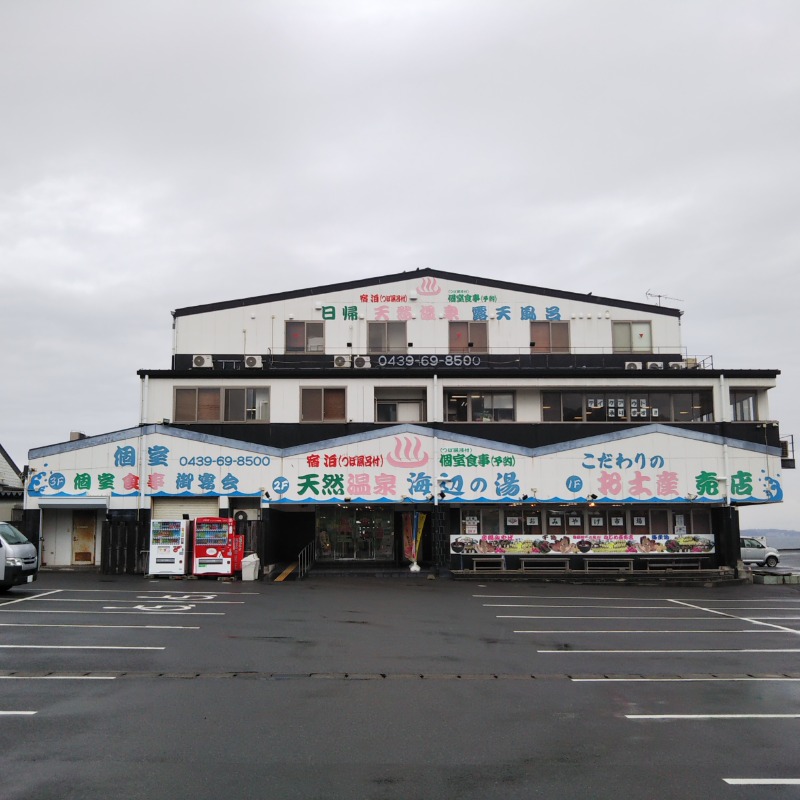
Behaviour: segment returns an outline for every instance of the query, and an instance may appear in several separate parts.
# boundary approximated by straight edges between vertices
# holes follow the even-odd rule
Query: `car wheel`
[[[774,556],[769,556],[766,560],[766,566],[770,568],[774,568],[778,563],[778,559]]]

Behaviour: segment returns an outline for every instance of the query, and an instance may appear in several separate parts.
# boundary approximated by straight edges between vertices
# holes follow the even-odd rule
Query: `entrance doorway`
[[[394,557],[394,545],[395,539],[393,514],[389,509],[369,507],[349,507],[327,506],[316,510],[316,560],[353,561],[391,561]]]
[[[94,565],[96,536],[96,513],[92,511],[73,511],[72,565]]]

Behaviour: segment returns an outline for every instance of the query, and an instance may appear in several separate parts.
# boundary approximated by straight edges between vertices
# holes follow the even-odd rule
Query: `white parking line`
[[[731,785],[800,785],[800,778],[788,778],[784,779],[778,778],[770,779],[772,778],[723,778],[724,782]]]
[[[661,715],[625,715],[626,719],[639,720],[708,720],[723,719],[727,720],[738,719],[795,719],[800,718],[800,714],[696,714],[692,715],[670,714],[665,714]]]
[[[66,675],[28,676],[6,675],[0,675],[0,680],[115,680],[117,676],[84,676]]]
[[[143,589],[131,590],[105,589],[66,589],[64,590],[56,590],[71,593],[107,593],[130,594],[157,593],[162,594],[166,591],[163,589],[158,590],[154,589],[150,590]],[[185,590],[181,589],[180,594],[196,594],[220,596],[230,595],[237,596],[257,596],[261,594],[260,592],[243,592],[205,591],[199,591]]]
[[[604,605],[592,604],[588,605],[568,604],[562,605],[545,603],[541,604],[507,603],[509,604],[489,603],[484,603],[483,607],[503,607],[536,608],[574,608],[611,609],[625,609],[642,610],[642,609],[665,610],[670,606],[660,605],[635,606],[633,605]]]
[[[11,613],[42,614],[69,614],[73,615],[82,614],[133,614],[150,616],[168,614],[178,614],[182,616],[224,616],[225,612],[196,612],[174,611],[107,611],[103,610],[91,611],[70,610],[66,611],[43,609],[45,610],[27,609],[20,610],[16,609]],[[0,607],[0,611],[4,610]]]
[[[0,716],[31,716],[37,713],[36,711],[0,711]]]
[[[768,622],[763,622],[751,616],[739,616],[715,609],[705,608],[703,606],[687,602],[688,601],[671,600],[670,602],[694,609],[706,611],[707,613],[714,614],[730,619],[735,619],[744,622],[756,625],[764,625],[776,629],[794,633],[800,633],[800,631],[784,626],[774,625]]]
[[[38,600],[43,599],[49,602],[62,603],[99,603],[111,601],[107,599],[98,598],[96,599],[70,598],[53,598],[41,596],[29,599],[34,600]],[[187,598],[192,600],[192,605],[229,604],[244,604],[245,601],[222,601],[199,599]],[[139,597],[130,599],[118,598],[113,598],[113,602],[139,603],[143,598],[149,601],[165,599],[160,597]],[[165,602],[182,602],[169,597]]]
[[[571,682],[603,683],[628,682],[646,683],[651,682],[764,682],[800,682],[800,677],[757,677],[751,676],[723,677],[711,676],[709,677],[636,677],[614,678],[603,677],[599,678],[570,678]]]
[[[761,629],[717,630],[705,630],[701,629],[693,630],[684,629],[642,630],[574,630],[566,629],[562,630],[540,629],[534,630],[514,630],[513,633],[522,634],[661,634],[726,634],[749,633],[759,633],[763,634],[772,633],[776,633],[776,631]]]
[[[749,606],[736,608],[732,607],[728,608],[724,607],[709,609],[716,611],[744,611],[750,608],[760,611],[793,611],[797,612],[799,609],[795,606],[768,606],[758,607],[754,606],[750,607]]]
[[[22,597],[12,600],[0,603],[0,609],[4,608],[4,607],[31,600],[59,593],[62,590],[53,590],[48,592],[44,592],[36,595]]]
[[[553,649],[546,650],[542,649],[536,651],[539,653],[556,654],[674,654],[700,653],[704,654],[727,653],[800,653],[800,648],[792,649],[652,649],[644,650],[622,649],[611,649],[605,650],[595,649],[579,650],[571,648],[567,650]]]
[[[165,650],[167,647],[159,646],[113,646],[101,645],[93,646],[71,645],[18,645],[0,644],[0,648],[5,649],[57,649],[94,650]]]
[[[615,615],[591,615],[585,614],[583,615],[527,615],[523,618],[530,619],[576,619],[580,620],[593,619],[638,620],[687,620],[700,619],[708,621],[709,617],[707,615],[693,616],[654,616],[647,615],[637,616]],[[747,622],[747,620],[739,620]]]
[[[531,599],[554,600],[574,600],[581,601],[592,600],[618,602],[620,598],[583,596],[578,597],[551,595],[520,595],[504,594],[500,595],[492,594],[473,594],[473,598],[494,599]],[[772,603],[776,602],[774,598],[761,600],[753,599],[740,600],[728,599],[684,598],[683,602],[694,602],[706,604],[721,603]],[[653,597],[626,597],[625,600],[638,602],[653,601]],[[800,604],[800,599],[795,601],[788,598],[782,598],[781,602]],[[664,598],[664,602],[682,602],[669,598]]]
[[[200,630],[199,626],[178,626],[144,625],[103,625],[99,624],[39,623],[0,623],[0,627],[22,627],[26,628],[33,627],[79,628],[135,629],[172,630]]]

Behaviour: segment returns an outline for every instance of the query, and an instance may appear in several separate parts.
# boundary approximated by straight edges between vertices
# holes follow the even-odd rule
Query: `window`
[[[569,326],[568,322],[533,321],[530,326],[530,343],[531,353],[570,353]]]
[[[375,422],[422,422],[426,420],[426,389],[411,389],[380,387],[375,388]]]
[[[672,407],[673,421],[680,422],[698,422],[713,421],[713,402],[710,392],[686,392],[672,393]]]
[[[564,421],[576,420],[583,421],[583,407],[584,399],[581,393],[574,392],[563,392],[561,398],[562,412]]]
[[[269,422],[269,388],[233,388],[210,387],[206,388],[176,388],[173,418],[176,423],[195,422],[239,422],[244,421]]]
[[[368,323],[368,353],[373,354],[386,354],[407,353],[407,344],[406,321],[392,322],[379,321]]]
[[[285,353],[324,353],[324,322],[287,321],[285,332]]]
[[[543,391],[541,395],[542,403],[542,421],[547,422],[660,422],[702,422],[713,421],[713,400],[711,391],[682,392],[606,391],[574,392]]]
[[[449,353],[487,352],[488,345],[487,322],[469,322],[455,321],[449,323]]]
[[[561,397],[561,392],[542,392],[542,420],[545,422],[558,422],[562,421]]]
[[[445,393],[446,418],[448,422],[506,422],[515,420],[514,392],[497,392],[477,390],[453,390]]]
[[[216,422],[221,421],[221,407],[220,388],[180,388],[175,391],[175,409],[173,417],[175,422]]]
[[[225,389],[225,421],[250,421],[269,422],[269,389],[234,388],[236,389]]]
[[[730,395],[730,399],[732,407],[732,417],[733,421],[754,421],[758,419],[757,408],[757,395],[755,391],[751,390],[731,390]]]
[[[638,322],[612,322],[612,347],[614,353],[652,352],[652,341],[651,326],[649,321],[642,321]]]
[[[341,422],[346,421],[346,400],[345,389],[341,388],[311,389],[301,389],[301,422]]]

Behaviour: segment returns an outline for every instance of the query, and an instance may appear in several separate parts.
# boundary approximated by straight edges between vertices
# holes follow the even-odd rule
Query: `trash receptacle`
[[[242,560],[242,581],[254,581],[258,579],[260,570],[260,560],[258,556],[254,554],[246,555]]]

